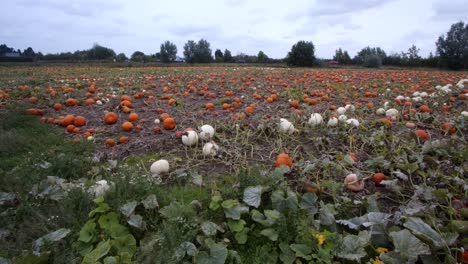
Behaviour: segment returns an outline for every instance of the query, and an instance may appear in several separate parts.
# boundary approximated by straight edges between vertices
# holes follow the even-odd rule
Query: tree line
[[[248,55],[241,53],[233,56],[229,50],[216,49],[213,57],[210,43],[203,38],[198,41],[188,40],[183,47],[183,58],[177,57],[177,46],[170,41],[166,41],[160,45],[159,51],[154,54],[146,54],[140,51],[135,51],[129,58],[123,53],[116,54],[112,49],[96,44],[88,50],[43,55],[41,52],[35,53],[31,46],[23,51],[14,49],[4,44],[0,45],[0,61],[11,60],[20,61],[51,60],[70,61],[109,60],[121,62],[129,61],[140,62],[149,62],[158,61],[164,63],[178,62],[197,63],[210,63],[214,62],[233,63],[271,63],[284,62],[292,66],[306,67],[313,66],[322,66],[331,60],[316,59],[315,48],[311,41],[300,41],[293,45],[290,51],[284,59],[271,59],[263,51],[259,51],[257,55]],[[468,69],[468,23],[459,22],[452,25],[447,33],[439,37],[436,43],[436,55],[431,52],[428,57],[424,58],[419,55],[419,50],[414,44],[405,52],[388,54],[379,47],[365,47],[352,58],[347,51],[340,48],[336,50],[332,60],[334,64],[347,65],[357,65],[374,68],[382,65],[404,67],[443,67],[451,69]]]

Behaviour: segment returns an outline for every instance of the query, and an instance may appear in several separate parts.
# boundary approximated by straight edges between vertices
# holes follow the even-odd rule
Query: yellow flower
[[[379,247],[376,249],[376,253],[377,252],[381,254],[385,254],[388,253],[388,249],[387,248]]]
[[[370,260],[371,264],[384,264],[384,262],[382,261],[377,257],[375,260],[371,258]]]
[[[325,236],[322,234],[316,234],[315,237],[318,241],[319,246],[320,245],[323,245],[325,241]]]

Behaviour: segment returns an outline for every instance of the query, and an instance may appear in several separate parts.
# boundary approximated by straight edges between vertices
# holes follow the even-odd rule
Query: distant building
[[[6,53],[2,56],[7,57],[20,57],[20,54],[16,52],[9,52],[7,53]]]
[[[338,66],[339,64],[339,62],[337,61],[330,61],[327,63],[331,66]]]

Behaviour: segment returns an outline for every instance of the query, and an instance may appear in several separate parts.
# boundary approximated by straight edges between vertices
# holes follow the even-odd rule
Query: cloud
[[[468,19],[468,3],[464,0],[451,0],[449,5],[447,1],[442,1],[438,0],[440,1],[435,2],[433,6],[435,13],[434,19],[441,20],[449,20],[455,23],[459,21]]]
[[[112,11],[116,11],[122,8],[123,6],[122,4],[116,1],[104,1],[82,0],[63,1],[59,0],[20,0],[19,3],[20,4],[27,8],[32,8],[30,7],[45,9],[50,9],[61,12],[65,14],[73,16],[90,17],[96,16],[100,14]]]
[[[221,27],[217,25],[178,25],[172,27],[168,29],[169,32],[177,36],[195,36],[204,35],[205,37],[210,36],[216,35],[221,33]]]
[[[347,14],[366,10],[379,7],[396,0],[330,0],[328,1],[319,1],[315,6],[311,7],[308,11],[308,16],[333,16]]]

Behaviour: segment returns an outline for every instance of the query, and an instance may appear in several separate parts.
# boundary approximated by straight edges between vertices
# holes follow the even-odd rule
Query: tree
[[[185,60],[188,63],[194,63],[195,61],[196,44],[193,40],[189,40],[184,46],[184,52],[183,52]]]
[[[225,49],[223,58],[224,62],[228,63],[233,61],[233,58],[231,52],[227,49]]]
[[[116,60],[119,62],[124,62],[128,60],[127,56],[123,53],[119,53],[116,57]]]
[[[1,44],[0,47],[0,55],[4,55],[6,53],[10,53],[15,52],[14,48],[9,47],[5,44]]]
[[[463,22],[459,22],[452,25],[446,36],[441,35],[436,43],[437,49],[437,53],[440,58],[440,63],[444,66],[449,68],[455,70],[463,68],[468,68],[468,22],[465,26]]]
[[[23,51],[23,56],[29,58],[35,58],[36,54],[32,48],[30,47],[29,47]]]
[[[386,58],[387,57],[385,52],[379,47],[375,48],[370,48],[369,46],[364,48],[360,51],[358,53],[353,59],[356,64],[361,64],[361,65],[366,61],[366,57],[371,56],[375,56],[379,57],[380,61],[381,62],[385,60]],[[372,58],[371,61],[376,61],[375,58]]]
[[[177,49],[176,45],[170,42],[171,41],[167,41],[160,45],[160,57],[161,61],[165,63],[169,62],[173,62],[176,58],[177,53]]]
[[[212,61],[213,60],[212,55],[211,56],[212,51],[210,47],[210,43],[204,39],[200,39],[198,43],[196,43],[192,40],[189,40],[184,46],[184,55],[186,62],[191,63],[207,63]]]
[[[335,51],[335,54],[333,58],[334,61],[338,61],[340,64],[347,65],[352,63],[352,61],[347,51],[344,51],[344,53],[340,47],[339,49]]]
[[[200,39],[196,46],[195,55],[195,61],[198,63],[207,63],[212,62],[213,59],[211,53],[212,55],[212,51],[210,47],[210,43],[206,40],[202,39]]]
[[[315,49],[313,43],[304,41],[301,40],[292,46],[291,50],[288,54],[286,60],[287,64],[295,66],[305,67],[310,66],[312,66],[315,60],[314,49]]]
[[[116,54],[112,49],[101,46],[98,44],[94,44],[92,48],[87,51],[89,59],[100,60],[110,59],[115,57],[117,55]]]
[[[223,62],[223,54],[221,50],[219,49],[218,48],[215,52],[215,61],[218,62]]]
[[[259,51],[258,55],[257,56],[258,61],[259,63],[263,63],[268,62],[269,58],[263,51]]]
[[[145,54],[143,52],[139,51],[135,51],[131,56],[131,61],[139,62],[143,62],[145,58]]]

